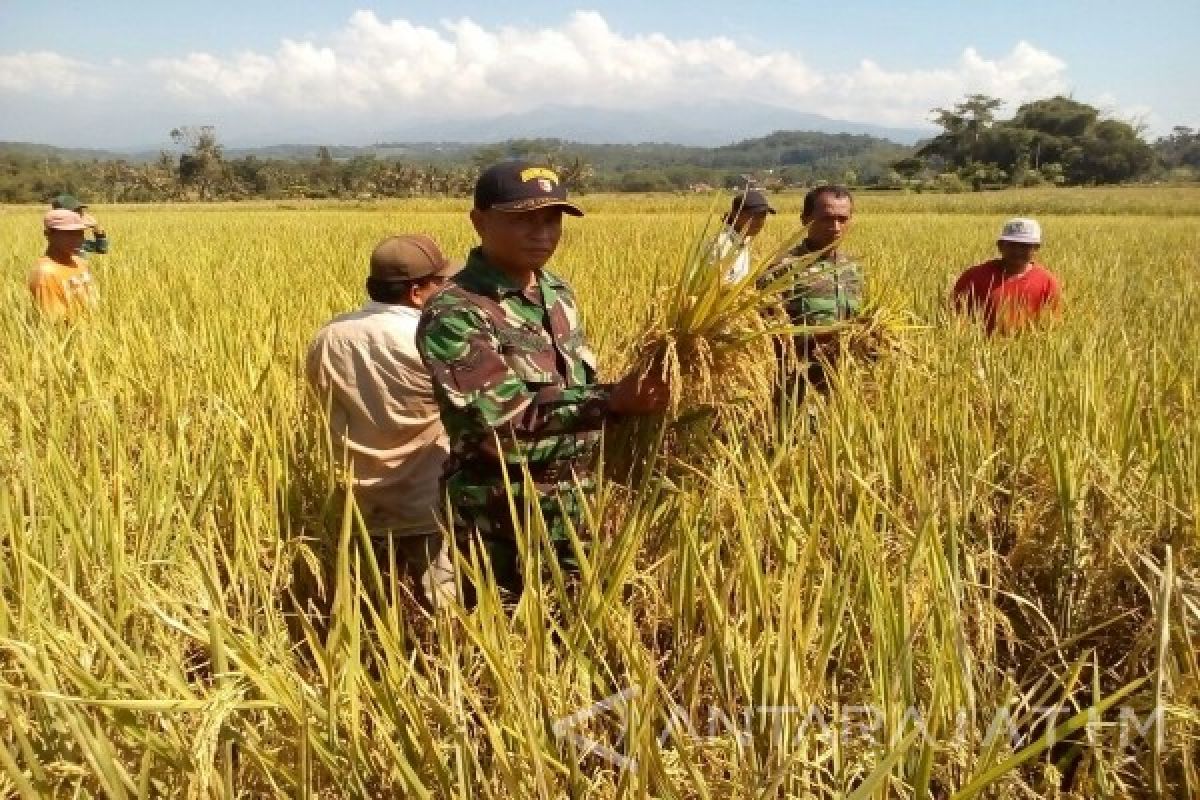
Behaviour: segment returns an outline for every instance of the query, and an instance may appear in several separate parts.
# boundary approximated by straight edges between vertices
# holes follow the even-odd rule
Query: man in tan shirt
[[[390,546],[398,564],[414,578],[422,601],[435,607],[455,598],[455,584],[451,562],[439,523],[439,478],[448,450],[448,440],[433,395],[432,384],[414,343],[421,307],[461,265],[451,263],[428,235],[405,235],[386,238],[372,251],[367,289],[370,300],[361,309],[337,317],[319,331],[308,349],[306,369],[309,382],[327,408],[333,446],[341,449],[352,470],[354,496],[383,567],[387,566]]]

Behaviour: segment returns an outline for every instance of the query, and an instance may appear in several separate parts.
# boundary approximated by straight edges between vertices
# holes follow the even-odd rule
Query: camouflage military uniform
[[[863,272],[859,263],[850,257],[838,252],[833,258],[826,256],[806,267],[802,267],[791,288],[783,293],[783,306],[792,324],[813,326],[828,325],[854,318],[861,311],[863,292]],[[807,372],[809,383],[822,390],[826,387],[824,370],[816,358],[822,346],[833,341],[837,334],[797,334],[794,338],[796,354],[799,361],[808,363]],[[805,242],[801,242],[767,270],[760,281],[767,284],[813,251]]]
[[[435,396],[450,440],[450,454],[442,479],[454,512],[456,529],[461,533],[477,531],[485,541],[513,541],[513,524],[504,482],[507,473],[520,523],[526,507],[540,506],[551,539],[565,544],[567,519],[580,526],[577,489],[586,491],[592,487],[591,471],[603,423],[607,416],[610,386],[596,384],[595,358],[585,341],[573,292],[564,281],[546,270],[538,271],[536,287],[525,291],[486,260],[479,248],[472,250],[465,269],[425,306],[417,336],[418,348],[432,376]],[[533,496],[527,496],[521,465],[527,466],[533,481]]]

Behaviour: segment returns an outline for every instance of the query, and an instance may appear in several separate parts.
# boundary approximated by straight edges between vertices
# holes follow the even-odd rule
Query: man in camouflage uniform
[[[569,524],[583,534],[578,494],[592,487],[591,471],[603,423],[616,414],[650,414],[666,408],[667,390],[662,383],[627,376],[613,385],[596,383],[596,361],[585,340],[574,293],[564,280],[544,268],[553,255],[561,235],[563,213],[583,217],[552,170],[523,162],[503,162],[484,171],[476,184],[471,221],[482,242],[470,254],[464,269],[425,306],[417,335],[418,349],[432,376],[435,396],[450,440],[450,456],[442,475],[460,545],[477,537],[489,555],[498,584],[518,594],[522,581],[516,542],[516,527],[532,525],[539,510],[560,563],[570,571],[575,565],[567,532]],[[509,490],[516,510],[516,520],[509,507]],[[528,469],[532,484],[526,484],[522,468]]]
[[[851,319],[861,311],[863,291],[863,272],[857,260],[839,250],[839,243],[853,220],[853,199],[849,190],[841,186],[822,186],[810,190],[804,198],[801,222],[808,228],[806,238],[766,271],[760,281],[770,283],[788,270],[798,270],[790,287],[783,294],[783,305],[793,325],[826,326]],[[837,356],[837,331],[799,335],[794,336],[795,351],[805,380],[797,389],[802,394],[806,384],[824,393],[828,388],[825,367]],[[822,253],[818,260],[806,267],[798,264],[815,253]]]

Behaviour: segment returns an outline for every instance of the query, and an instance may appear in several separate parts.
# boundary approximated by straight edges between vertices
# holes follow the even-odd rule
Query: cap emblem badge
[[[553,170],[543,167],[531,167],[521,171],[520,175],[522,182],[527,182],[534,179],[544,179],[556,184],[559,182],[558,176]]]

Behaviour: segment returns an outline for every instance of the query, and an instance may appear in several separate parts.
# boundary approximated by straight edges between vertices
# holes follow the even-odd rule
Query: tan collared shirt
[[[337,317],[318,332],[308,351],[306,366],[308,380],[323,402],[329,404],[329,423],[334,447],[344,452],[353,470],[355,498],[371,532],[390,530],[398,534],[421,534],[438,530],[439,478],[449,445],[434,398],[431,381],[414,344],[420,310],[405,306],[368,302],[362,309]]]

